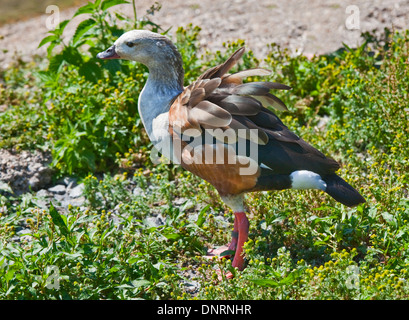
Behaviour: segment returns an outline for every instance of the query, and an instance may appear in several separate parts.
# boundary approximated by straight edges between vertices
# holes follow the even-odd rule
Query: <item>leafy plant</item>
[[[233,217],[209,184],[174,165],[152,165],[148,159],[150,146],[137,113],[136,101],[147,75],[146,67],[126,61],[116,62],[95,60],[95,54],[105,49],[125,30],[139,27],[167,33],[150,19],[160,6],[156,5],[143,17],[137,19],[134,0],[131,5],[135,16],[131,19],[106,9],[122,2],[97,0],[80,8],[76,15],[88,14],[87,19],[80,23],[71,39],[63,40],[62,34],[69,21],[65,21],[39,44],[48,46],[48,65],[42,59],[28,64],[20,61],[0,74],[0,148],[51,150],[53,157],[52,165],[59,176],[71,174],[84,184],[84,207],[62,207],[54,199],[51,205],[38,194],[27,193],[19,197],[0,194],[0,297],[4,299],[349,299],[407,299],[409,295],[409,280],[408,121],[407,85],[408,81],[409,32],[387,33],[381,38],[365,33],[363,45],[356,49],[347,47],[332,54],[312,57],[292,56],[284,49],[272,43],[268,56],[261,62],[249,50],[236,70],[262,65],[272,70],[271,80],[290,85],[294,89],[279,94],[291,111],[278,114],[284,123],[299,135],[343,164],[339,174],[360,190],[368,202],[352,209],[347,208],[318,191],[259,192],[247,195],[247,202],[250,213],[250,237],[245,246],[246,269],[240,273],[234,270],[229,259],[210,261],[202,257],[208,248],[226,244],[230,239]],[[241,40],[225,44],[226,52],[200,52],[200,27],[189,26],[175,31],[174,41],[183,55],[187,84],[207,68],[221,62],[234,50],[245,43]],[[53,270],[57,270],[59,289],[49,285]],[[235,279],[225,279],[226,272],[233,272]]]

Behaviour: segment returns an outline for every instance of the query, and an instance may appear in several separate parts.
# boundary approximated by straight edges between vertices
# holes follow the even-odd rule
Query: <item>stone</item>
[[[84,188],[84,183],[83,185],[82,183],[78,185],[71,189],[70,189],[68,193],[71,198],[77,198],[81,196],[82,196]]]
[[[63,177],[63,182],[68,188],[72,188],[76,186],[77,184],[77,178],[69,177],[65,177],[64,179]]]
[[[138,196],[144,196],[145,194],[143,189],[139,187],[135,187],[133,190],[133,195]]]
[[[30,187],[31,187],[32,190],[38,190],[39,187],[41,182],[38,176],[34,176],[30,178],[28,182]]]
[[[66,191],[66,187],[64,185],[60,184],[55,186],[54,186],[48,189],[48,191],[49,191],[56,194],[61,195],[63,195]]]
[[[37,197],[45,198],[47,197],[51,197],[53,194],[47,190],[46,189],[43,189],[39,190],[36,194]]]

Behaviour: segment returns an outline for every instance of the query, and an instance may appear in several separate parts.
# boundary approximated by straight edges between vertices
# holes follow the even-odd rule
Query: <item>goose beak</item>
[[[115,46],[116,45],[113,45],[105,51],[101,52],[97,54],[97,58],[104,59],[118,59],[121,57],[116,53]]]

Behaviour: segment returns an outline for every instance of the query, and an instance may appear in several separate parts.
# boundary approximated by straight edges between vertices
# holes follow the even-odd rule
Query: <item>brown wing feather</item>
[[[244,53],[245,49],[243,46],[242,48],[238,49],[233,55],[222,64],[213,68],[209,69],[200,76],[198,80],[205,79],[220,78],[232,68],[240,59]]]

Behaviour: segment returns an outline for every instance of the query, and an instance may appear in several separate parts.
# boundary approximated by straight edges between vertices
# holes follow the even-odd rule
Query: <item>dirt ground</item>
[[[201,45],[211,50],[222,49],[222,42],[244,38],[248,47],[261,59],[268,51],[267,44],[274,42],[289,48],[294,53],[302,52],[307,54],[332,52],[345,43],[350,46],[356,46],[361,40],[360,36],[362,32],[375,30],[380,33],[386,27],[402,30],[409,27],[409,0],[356,0],[352,1],[342,0],[236,0],[223,1],[217,0],[167,0],[159,1],[163,7],[152,19],[165,29],[173,26],[172,30],[176,30],[178,26],[185,26],[190,23],[201,27]],[[27,61],[34,54],[44,55],[45,47],[38,49],[38,42],[47,35],[46,21],[49,15],[44,14],[42,16],[0,27],[0,68],[5,68],[15,56],[20,56]],[[137,0],[137,13],[140,18],[156,0]],[[68,25],[64,34],[68,37],[72,35],[77,25],[84,16],[79,16]],[[74,8],[60,12],[60,20],[71,18],[76,9]],[[123,11],[132,14],[131,4],[122,6]]]

